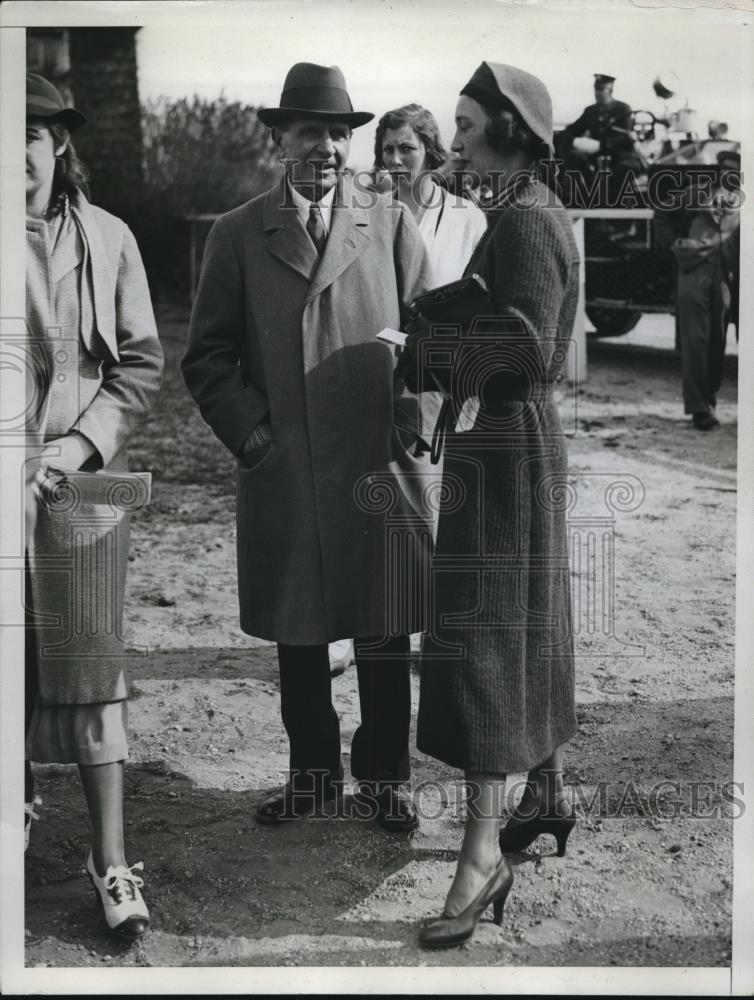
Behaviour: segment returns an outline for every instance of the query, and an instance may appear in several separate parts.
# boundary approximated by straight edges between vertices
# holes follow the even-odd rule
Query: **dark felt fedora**
[[[65,126],[72,133],[86,122],[86,117],[78,110],[66,106],[61,95],[55,86],[42,76],[28,71],[26,77],[26,117],[43,120],[50,124],[59,123]]]
[[[294,115],[300,114],[325,119],[343,120],[353,127],[365,124],[375,117],[372,113],[354,111],[346,88],[345,77],[338,66],[327,67],[305,62],[295,64],[287,74],[278,108],[266,108],[258,112],[259,119],[267,126],[275,126]]]

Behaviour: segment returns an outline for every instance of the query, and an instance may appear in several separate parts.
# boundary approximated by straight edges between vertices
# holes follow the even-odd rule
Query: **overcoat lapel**
[[[299,220],[297,211],[290,201],[290,196],[286,189],[284,177],[282,184],[269,192],[264,205],[263,226],[269,252],[279,260],[310,281],[319,261],[319,255],[311,239]]]
[[[103,238],[88,202],[82,197],[76,197],[71,203],[73,214],[85,237],[85,264],[91,283],[96,328],[114,360],[118,361],[119,355],[116,328],[115,305],[115,289],[110,267],[110,262]],[[91,336],[91,326],[88,317],[82,317],[82,336],[88,349],[92,351]]]
[[[310,284],[306,299],[310,302],[335,280],[364,250],[370,241],[368,213],[361,207],[349,207],[353,193],[350,185],[339,184],[332,215],[329,235],[321,258],[300,221],[296,210],[291,204],[284,182],[268,193],[264,209],[263,225],[269,253],[304,277]]]
[[[353,190],[349,184],[339,184],[332,215],[330,230],[320,264],[313,277],[307,296],[307,302],[316,297],[327,287],[335,281],[366,248],[370,242],[368,213],[361,207],[349,207],[353,202]]]

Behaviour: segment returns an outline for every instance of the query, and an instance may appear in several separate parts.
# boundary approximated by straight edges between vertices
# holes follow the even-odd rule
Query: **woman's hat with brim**
[[[372,113],[354,111],[346,88],[345,77],[338,66],[327,67],[309,63],[297,63],[291,68],[286,77],[279,107],[258,110],[258,119],[268,126],[276,126],[297,115],[320,118],[326,120],[342,120],[354,128],[365,124],[375,118]]]
[[[26,77],[26,118],[40,119],[49,124],[59,123],[65,126],[71,133],[86,123],[86,117],[79,111],[74,108],[66,106],[61,95],[55,86],[43,77],[35,73],[27,72]]]
[[[506,103],[512,105],[535,136],[553,149],[553,122],[552,103],[548,90],[540,79],[532,74],[513,66],[485,61],[481,63],[466,86],[459,92],[486,106],[505,107]]]

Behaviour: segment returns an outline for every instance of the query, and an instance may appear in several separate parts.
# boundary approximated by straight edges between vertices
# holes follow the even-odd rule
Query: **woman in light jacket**
[[[112,497],[112,504],[88,504],[52,490],[49,469],[127,471],[126,441],[157,398],[163,362],[143,266],[134,237],[123,222],[88,202],[81,189],[87,176],[71,144],[70,133],[86,122],[81,112],[66,107],[57,89],[42,77],[27,73],[26,140],[26,232],[27,324],[35,393],[29,419],[27,515],[26,794],[28,817],[35,803],[30,761],[78,764],[93,829],[92,846],[85,865],[111,930],[131,938],[144,934],[150,920],[141,892],[140,864],[126,864],[123,830],[123,781],[127,744],[127,692],[122,617],[129,534],[128,499]]]
[[[426,288],[435,288],[460,279],[476,246],[487,228],[487,221],[481,209],[470,200],[450,193],[439,171],[447,163],[448,155],[443,146],[436,119],[427,109],[416,103],[411,103],[385,113],[379,120],[375,137],[375,169],[387,171],[391,179],[393,197],[407,206],[415,217],[427,254]],[[442,457],[431,465],[427,454],[422,478],[428,486],[425,492],[431,507],[426,514],[432,519],[433,537],[436,533],[442,495]],[[420,429],[425,445],[431,441],[442,403],[441,393],[423,392],[420,397]],[[437,490],[430,487],[430,482],[437,482]]]

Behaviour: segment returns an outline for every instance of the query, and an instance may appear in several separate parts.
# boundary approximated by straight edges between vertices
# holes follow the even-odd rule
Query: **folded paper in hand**
[[[389,328],[385,328],[376,335],[379,340],[385,343],[395,346],[404,347],[406,343],[407,337],[406,333]]]

